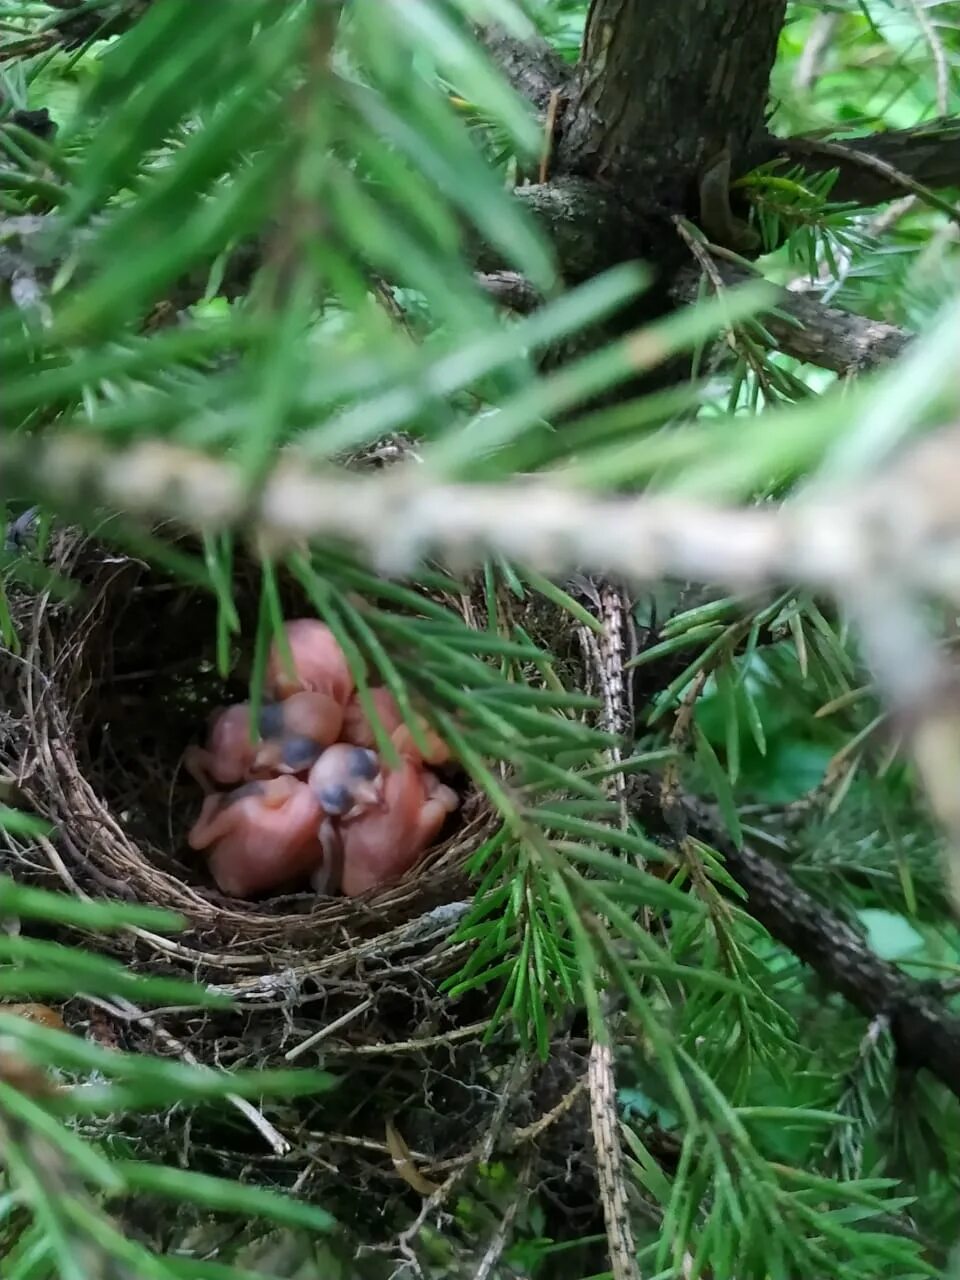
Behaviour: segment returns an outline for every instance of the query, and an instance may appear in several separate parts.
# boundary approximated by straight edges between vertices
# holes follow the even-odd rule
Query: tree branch
[[[566,122],[559,156],[567,171],[594,176],[614,186],[629,203],[657,203],[673,212],[684,208],[707,153],[728,142],[735,164],[762,129],[770,75],[785,14],[785,0],[594,0],[590,7],[576,91]]]
[[[568,281],[585,280],[620,262],[643,257],[646,246],[652,242],[650,230],[634,211],[626,208],[617,194],[586,179],[568,177],[542,184],[530,184],[515,188],[514,195],[542,225],[545,233],[552,241],[564,279]],[[468,249],[475,264],[481,272],[496,272],[504,267],[502,256],[488,245],[477,240]]]
[[[828,306],[804,294],[784,289],[780,291],[776,303],[777,311],[766,311],[762,317],[764,327],[775,340],[779,351],[821,368],[829,369],[843,376],[875,369],[898,357],[912,340],[914,336],[895,326]],[[694,303],[698,297],[700,272],[690,267],[678,273],[671,287],[671,296],[679,303]],[[752,278],[749,272],[726,264],[716,263],[716,268],[725,285],[733,287]]]
[[[501,73],[514,89],[541,114],[546,110],[553,92],[558,90],[563,94],[569,93],[573,79],[573,71],[545,38],[538,36],[530,40],[519,40],[496,25],[478,28],[478,37],[498,66]]]
[[[307,538],[328,538],[348,544],[387,573],[410,573],[427,557],[437,556],[459,569],[473,568],[493,552],[551,574],[575,570],[613,575],[634,582],[671,578],[750,589],[787,581],[842,597],[855,594],[863,580],[909,581],[913,589],[960,600],[960,430],[958,426],[927,436],[879,474],[775,506],[731,508],[677,496],[599,497],[572,484],[535,478],[492,484],[462,484],[431,481],[429,467],[407,464],[374,476],[332,469],[313,470],[298,449],[287,450],[259,488],[251,488],[236,465],[177,445],[148,440],[122,448],[78,431],[0,438],[0,469],[5,489],[47,503],[61,513],[100,506],[145,518],[172,518],[191,530],[209,531],[231,527],[278,548],[299,546]]]
[[[775,341],[778,350],[799,360],[847,376],[879,368],[901,355],[915,336],[902,329],[846,311],[828,307],[809,295],[784,289],[777,296],[776,310],[762,313],[763,326]],[[512,271],[477,272],[477,284],[499,304],[521,314],[530,314],[543,303],[542,295],[524,276]],[[692,267],[678,272],[669,289],[670,297],[679,305],[695,304],[699,296],[701,273]],[[715,263],[716,271],[727,287],[733,288],[754,278],[749,272],[725,264]]]
[[[515,195],[541,224],[554,245],[565,280],[585,280],[615,263],[643,253],[644,230],[637,231],[636,214],[626,209],[615,196],[598,185],[578,178],[517,188]],[[903,329],[836,308],[827,307],[814,298],[785,289],[777,296],[777,312],[765,311],[762,321],[782,352],[844,376],[878,368],[899,356],[914,337]],[[481,269],[478,283],[497,300],[517,311],[529,312],[538,305],[538,293],[516,273],[503,271],[500,256],[478,244],[474,256]],[[673,304],[683,305],[696,302],[701,274],[691,267],[679,270],[668,286]],[[730,288],[752,278],[746,270],[718,261],[715,269]]]
[[[926,1068],[960,1099],[960,1018],[949,1011],[937,995],[935,984],[923,984],[877,956],[862,937],[831,909],[801,888],[785,869],[747,847],[738,849],[701,805],[688,798],[681,801],[689,832],[723,855],[726,868],[746,892],[745,909],[777,939],[820,976],[829,988],[840,993],[869,1018],[882,1013],[888,1018],[901,1061],[914,1067]],[[668,835],[670,828],[662,812],[656,781],[637,779],[635,797],[644,826]]]
[[[915,128],[827,141],[815,138],[793,137],[785,139],[769,138],[760,149],[757,162],[783,156],[814,171],[840,170],[832,194],[834,199],[871,205],[892,200],[916,188],[896,175],[904,175],[914,183],[930,188],[960,185],[960,126],[956,121],[944,120]],[[880,163],[871,166],[863,160],[864,155]]]

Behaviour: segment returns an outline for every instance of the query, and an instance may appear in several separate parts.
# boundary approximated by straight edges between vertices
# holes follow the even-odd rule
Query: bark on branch
[[[913,335],[898,327],[825,305],[810,296],[784,289],[776,299],[776,311],[765,312],[762,317],[764,327],[774,340],[778,351],[820,368],[831,370],[843,377],[880,368],[899,356],[913,339]],[[521,314],[529,314],[542,304],[542,296],[523,276],[511,271],[478,272],[478,285],[501,305]],[[680,305],[695,304],[698,299],[701,273],[692,267],[679,271],[669,289],[670,297]],[[747,271],[716,262],[716,270],[725,285],[732,288],[753,278]]]
[[[569,93],[573,78],[573,71],[547,41],[541,37],[526,41],[520,40],[496,26],[488,26],[478,29],[478,37],[498,66],[501,73],[516,91],[540,113],[545,111],[554,91]]]
[[[781,352],[818,367],[831,370],[842,376],[868,371],[880,367],[898,357],[912,340],[914,336],[895,326],[825,305],[810,296],[784,289],[780,291],[776,303],[777,311],[765,312],[762,318],[764,327],[772,336]],[[678,273],[671,288],[671,295],[680,303],[694,303],[698,296],[700,273],[691,268]],[[751,279],[749,272],[717,262],[716,269],[726,285],[732,287]]]
[[[566,122],[560,160],[568,171],[594,176],[616,188],[624,199],[643,205],[654,201],[671,211],[683,210],[706,155],[728,141],[735,163],[761,131],[771,71],[785,14],[785,0],[592,0],[575,95]]]
[[[759,158],[769,160],[781,155],[814,171],[838,170],[838,177],[831,194],[833,198],[869,206],[895,199],[911,189],[896,177],[897,172],[931,189],[960,185],[960,126],[954,121],[945,120],[916,128],[872,134],[863,137],[831,140],[797,137],[782,139],[768,139]],[[857,151],[880,162],[879,167],[870,166],[856,156]]]
[[[701,805],[687,799],[682,801],[688,832],[722,854],[728,871],[746,892],[745,909],[775,938],[818,974],[830,989],[837,991],[868,1017],[887,1016],[902,1064],[927,1069],[960,1099],[960,1018],[945,1007],[935,985],[918,981],[876,955],[868,946],[866,939],[823,903],[795,883],[788,870],[747,847],[738,849]],[[669,827],[661,811],[658,788],[648,780],[638,782],[635,802],[645,826],[668,834]]]

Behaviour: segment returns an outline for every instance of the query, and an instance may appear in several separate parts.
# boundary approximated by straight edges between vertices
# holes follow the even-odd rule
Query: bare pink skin
[[[265,733],[262,739],[250,735],[250,705],[241,704],[218,711],[211,718],[206,747],[190,746],[184,754],[184,767],[206,792],[215,784],[229,786],[268,776],[274,772],[305,773],[324,749],[338,739],[343,721],[343,709],[341,704],[325,694],[304,692],[294,695],[284,702],[262,710],[261,718],[276,710],[274,731]],[[292,763],[287,763],[287,747],[295,737],[302,740],[301,750]],[[312,753],[308,749],[310,742],[316,745]]]
[[[250,779],[253,775],[257,745],[250,733],[250,709],[248,704],[240,704],[215,712],[211,719],[206,747],[194,746],[188,747],[184,755],[184,767],[205,791],[210,791],[212,784],[233,785]]]
[[[340,892],[343,860],[343,845],[340,837],[338,820],[364,812],[372,807],[383,807],[383,780],[379,759],[373,750],[340,742],[327,749],[310,771],[308,782],[324,815],[318,834],[323,851],[323,863],[311,880],[318,893],[332,895]]]
[[[382,803],[383,781],[378,759],[373,751],[345,743],[338,743],[325,750],[310,771],[308,783],[316,799],[326,814],[339,817],[359,813],[372,806],[378,806]]]
[[[299,692],[276,705],[281,723],[279,736],[264,733],[263,740],[257,750],[253,762],[253,769],[266,769],[283,773],[304,774],[326,748],[339,739],[343,721],[343,706],[327,694],[312,692]],[[308,755],[302,753],[294,759],[288,759],[286,748],[292,739],[301,739],[304,745],[314,743],[315,750]]]
[[[318,692],[326,694],[344,707],[354,690],[355,682],[347,660],[338,642],[328,627],[317,619],[298,619],[287,623],[285,629],[293,660],[293,671],[291,672],[276,640],[271,646],[266,669],[266,686],[270,696],[283,700],[300,691]]]
[[[448,815],[459,807],[459,799],[452,789],[440,783],[436,777],[407,760],[401,768],[386,775],[382,808],[372,808],[339,824],[339,836],[342,843],[342,890],[345,895],[356,896],[393,880],[404,874],[435,839]]]
[[[195,850],[211,849],[208,862],[212,876],[223,893],[242,898],[272,890],[307,876],[320,864],[324,853],[317,832],[324,814],[306,783],[289,776],[283,776],[242,787],[240,793],[206,796],[199,816],[188,835],[188,844]]]
[[[417,764],[441,765],[451,758],[450,749],[429,726],[423,718],[419,718],[419,725],[430,749],[425,755],[419,748],[403,718],[393,694],[386,687],[376,687],[369,690],[376,709],[377,720],[389,736],[401,756]],[[376,737],[356,692],[347,704],[341,734],[345,741],[368,747],[376,747]]]

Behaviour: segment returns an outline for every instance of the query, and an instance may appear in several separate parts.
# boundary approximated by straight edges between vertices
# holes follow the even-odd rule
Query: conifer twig
[[[597,1169],[597,1180],[604,1217],[609,1257],[614,1280],[640,1280],[625,1181],[616,1090],[614,1059],[608,1021],[616,1015],[609,1010],[607,1028],[593,1027],[588,1069],[589,1108]],[[578,635],[589,665],[595,666],[603,704],[603,727],[619,739],[632,722],[629,678],[624,671],[627,637],[630,633],[630,610],[624,593],[611,583],[584,579],[582,587],[603,626],[599,638],[587,626],[578,627]],[[625,830],[629,822],[625,779],[621,769],[610,774],[605,785],[617,803],[619,824]],[[623,762],[620,747],[614,743],[606,752],[609,764],[619,766]]]
[[[612,1050],[610,1045],[595,1037],[590,1049],[589,1070],[589,1090],[591,1125],[597,1165],[597,1177],[606,1228],[608,1249],[614,1280],[641,1280],[635,1257],[635,1247],[624,1180]]]
[[[937,984],[921,982],[879,956],[871,949],[865,938],[821,900],[816,899],[794,880],[788,869],[746,845],[738,847],[726,832],[722,822],[701,803],[688,796],[681,797],[690,834],[722,854],[726,869],[745,891],[744,909],[805,964],[809,965],[831,990],[839,992],[867,1017],[887,1016],[901,1062],[913,1068],[925,1068],[960,1099],[960,1020],[939,997]],[[654,778],[632,777],[631,810],[649,831],[675,838],[662,811],[658,784]]]
[[[635,582],[670,577],[749,588],[783,580],[844,596],[856,583],[879,575],[908,577],[914,588],[960,597],[960,425],[927,437],[882,474],[776,506],[737,508],[678,496],[600,497],[570,485],[526,479],[498,484],[457,484],[429,478],[427,468],[408,463],[375,476],[309,469],[293,452],[286,454],[258,488],[249,488],[236,466],[183,447],[151,441],[120,450],[78,433],[0,438],[0,473],[4,488],[25,490],[57,511],[98,505],[139,517],[171,518],[199,532],[233,527],[274,551],[299,546],[306,538],[330,538],[348,543],[386,573],[412,573],[424,558],[436,556],[459,568],[473,568],[492,552],[548,573],[571,569],[593,571]]]

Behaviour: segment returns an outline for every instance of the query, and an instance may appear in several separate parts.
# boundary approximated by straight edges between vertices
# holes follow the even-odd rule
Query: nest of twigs
[[[1,654],[5,711],[0,722],[0,769],[13,782],[12,801],[50,821],[49,838],[3,836],[1,868],[19,880],[86,896],[170,909],[187,920],[183,932],[161,936],[143,928],[69,938],[93,950],[112,950],[140,973],[176,971],[230,994],[237,1003],[228,1013],[186,1008],[156,1013],[79,994],[63,1011],[68,1027],[106,1043],[229,1068],[330,1064],[342,1082],[335,1094],[263,1114],[250,1108],[230,1121],[190,1122],[188,1140],[163,1117],[138,1116],[132,1139],[219,1174],[242,1176],[252,1155],[273,1147],[259,1173],[324,1198],[351,1191],[333,1210],[367,1238],[403,1221],[422,1201],[397,1175],[385,1141],[385,1121],[397,1116],[421,1175],[439,1182],[487,1160],[496,1135],[528,1132],[549,1167],[547,1134],[557,1140],[558,1234],[595,1228],[596,1203],[568,1182],[587,1120],[581,1110],[585,1046],[570,1026],[543,1068],[533,1068],[509,1033],[480,1048],[495,992],[476,991],[453,1003],[440,997],[439,983],[465,961],[469,946],[453,939],[470,899],[466,862],[496,826],[485,800],[454,767],[446,776],[463,800],[438,842],[402,880],[362,898],[323,898],[312,892],[247,901],[224,897],[184,838],[202,803],[198,787],[181,766],[185,747],[202,739],[210,710],[246,699],[252,644],[260,585],[257,565],[238,566],[234,594],[243,629],[234,674],[224,682],[215,663],[217,601],[212,595],[75,533],[59,533],[48,556],[52,568],[81,587],[74,599],[22,589],[9,597],[20,650]],[[354,1190],[379,1181],[378,1207],[370,1221]],[[288,582],[283,606],[288,617],[313,612]],[[482,603],[466,600],[456,604],[482,626]],[[542,637],[547,629],[540,615],[525,620]],[[400,1216],[383,1212],[391,1188]],[[541,1162],[537,1178],[552,1178]]]
[[[183,586],[143,563],[76,536],[60,535],[53,554],[54,568],[81,586],[80,598],[67,602],[48,594],[22,594],[16,602],[20,653],[3,655],[7,716],[0,733],[3,762],[27,806],[53,824],[53,837],[15,852],[17,876],[54,881],[73,892],[167,908],[185,917],[189,927],[173,939],[127,934],[129,949],[181,962],[210,980],[265,977],[282,970],[289,984],[299,966],[317,975],[344,973],[369,942],[464,896],[464,863],[490,830],[489,814],[460,774],[452,779],[464,801],[437,844],[400,880],[362,898],[327,898],[306,892],[248,902],[224,896],[209,877],[204,858],[188,848],[185,835],[199,808],[200,793],[181,765],[185,747],[202,739],[209,714],[215,707],[245,700],[249,693],[241,645],[232,677],[222,680],[215,667],[217,599],[199,587]],[[253,564],[239,570],[237,604],[248,648],[257,617],[257,574]],[[311,611],[287,584],[289,613]]]

